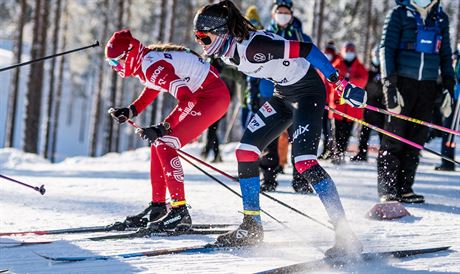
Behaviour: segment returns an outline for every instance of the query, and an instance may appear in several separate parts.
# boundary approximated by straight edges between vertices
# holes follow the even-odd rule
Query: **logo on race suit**
[[[266,56],[262,53],[256,53],[254,56],[254,61],[259,62],[263,62],[267,59]]]
[[[290,65],[290,61],[286,60],[284,60],[283,63],[284,66],[289,66]]]
[[[184,175],[182,167],[179,159],[177,155],[176,157],[172,158],[170,162],[170,166],[174,169],[173,171],[173,175],[172,175],[176,181],[180,182],[184,182]]]
[[[260,118],[257,113],[250,121],[247,128],[252,132],[254,132],[259,129],[265,126],[265,124],[261,118]]]
[[[164,53],[164,57],[168,59],[172,59],[172,58],[171,54],[167,53]]]
[[[293,135],[293,140],[296,140],[300,135],[304,134],[304,133],[309,131],[308,126],[309,128],[309,124],[308,124],[304,126],[300,125],[298,127],[294,132]]]
[[[190,77],[185,77],[183,80],[187,82],[191,81],[190,80]]]
[[[158,81],[158,85],[162,86],[166,84],[166,80],[162,79],[159,79]]]
[[[182,112],[179,117],[179,121],[181,121],[186,118],[186,116],[190,115],[193,116],[201,116],[201,112],[200,112],[193,110],[194,104],[195,103],[189,102],[188,101],[188,106],[184,109],[180,109],[180,108],[177,110],[182,111]]]
[[[274,57],[271,53],[268,53],[268,60],[272,60]]]
[[[257,73],[262,70],[263,66],[258,67],[253,73],[255,73],[253,74]]]
[[[267,118],[268,117],[277,113],[273,107],[267,102],[265,102],[259,110],[263,115],[263,116]]]
[[[155,83],[155,81],[158,76],[164,69],[164,67],[162,66],[157,66],[159,67],[155,69],[150,79],[151,82],[154,83]]]

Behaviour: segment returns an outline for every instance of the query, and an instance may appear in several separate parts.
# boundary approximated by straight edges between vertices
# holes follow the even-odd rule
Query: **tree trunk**
[[[6,123],[5,142],[5,147],[14,147],[14,137],[16,118],[17,109],[17,105],[19,90],[20,66],[14,70],[14,74],[11,83],[11,91],[8,102],[8,111]],[[20,64],[21,60],[23,43],[23,37],[24,27],[27,11],[27,4],[26,0],[20,0],[20,16],[18,22],[16,34],[17,34],[15,41],[14,53],[16,56],[15,62]]]
[[[102,95],[104,86],[105,74],[105,61],[104,50],[102,46],[98,51],[100,57],[99,62],[98,84],[95,92],[95,96],[93,96],[93,101],[91,125],[90,144],[90,156],[94,158],[97,154],[97,145],[98,143],[100,130],[99,129],[102,119],[101,120],[102,100]],[[107,41],[107,36],[109,21],[109,0],[103,0],[103,27],[102,31],[101,36],[102,41]]]
[[[45,158],[49,158],[49,153],[50,135],[52,127],[52,116],[54,96],[55,72],[56,58],[52,58],[50,67],[49,72],[49,91],[47,105],[47,113],[45,127],[45,144],[43,153]],[[52,43],[53,45],[52,54],[56,54],[58,49],[59,32],[60,28],[61,6],[61,0],[56,0],[56,3],[54,15],[54,24],[53,39]]]
[[[317,46],[321,48],[322,42],[323,29],[324,15],[325,4],[325,0],[320,0],[318,25],[317,40]]]
[[[363,64],[368,64],[368,62],[370,54],[369,44],[371,32],[372,23],[371,25],[372,11],[373,4],[372,0],[368,0],[368,3],[366,17],[366,31],[364,45],[364,49]]]
[[[43,72],[44,65],[42,61],[31,65],[31,69],[27,86],[26,103],[26,112],[23,132],[24,144],[23,149],[25,152],[38,153],[39,130],[40,124],[40,116],[42,96]],[[39,58],[44,56],[46,51],[46,33],[48,25],[49,1],[36,0],[36,13],[34,16],[34,27],[32,43],[31,59]]]
[[[457,16],[457,20],[456,37],[455,45],[460,42],[460,2],[458,2]]]
[[[118,143],[114,137],[116,130],[114,130],[114,121],[108,118],[107,123],[106,142],[105,153],[116,151],[117,149],[114,144]],[[117,99],[118,77],[117,72],[113,71],[111,77],[110,102],[111,106],[116,107]],[[120,0],[118,2],[118,22],[116,27],[118,31],[122,28],[123,18],[123,9],[124,1]]]
[[[56,89],[56,95],[54,103],[54,114],[53,121],[54,121],[52,133],[51,144],[51,155],[50,160],[54,163],[56,158],[57,138],[60,114],[60,110],[62,93],[64,72],[64,68],[66,56],[65,55],[61,57],[59,68]],[[61,47],[63,51],[66,49],[68,34],[68,22],[69,18],[68,1],[64,1],[64,22],[62,34],[62,45]]]
[[[165,34],[164,32],[167,14],[166,10],[167,8],[167,0],[161,0],[161,12],[159,18],[159,27],[157,39],[157,42],[163,42],[165,37],[164,38]],[[163,94],[160,94],[157,98],[152,104],[151,115],[151,123],[149,124],[155,124],[157,120],[158,113],[161,113],[162,109],[161,98],[162,100]]]

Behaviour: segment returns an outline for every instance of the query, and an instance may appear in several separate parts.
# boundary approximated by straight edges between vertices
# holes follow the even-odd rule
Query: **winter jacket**
[[[351,63],[346,61],[342,58],[338,58],[332,65],[339,71],[340,76],[345,78],[355,85],[359,87],[364,89],[367,83],[368,79],[368,71],[360,61],[356,57]],[[329,106],[338,110],[339,111],[359,119],[363,119],[363,108],[355,108],[347,104],[339,104],[340,98],[337,92],[335,92],[335,89],[331,87],[330,83],[327,89],[329,98]],[[337,120],[343,120],[342,116],[334,114],[334,118]]]
[[[428,27],[434,27],[437,18],[442,39],[439,53],[432,54],[417,52],[413,49],[416,41],[418,27],[413,12],[418,14],[414,7],[410,4],[410,0],[396,0],[397,6],[387,15],[383,29],[382,38],[380,46],[380,53],[382,65],[382,78],[396,75],[418,80],[431,80],[435,81],[438,77],[440,68],[442,77],[449,77],[453,78],[454,74],[452,64],[449,31],[449,23],[448,16],[439,8],[439,4],[435,5],[428,14],[425,24]]]

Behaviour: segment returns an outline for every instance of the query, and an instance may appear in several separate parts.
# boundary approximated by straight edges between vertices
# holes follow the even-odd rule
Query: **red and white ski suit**
[[[141,68],[135,74],[145,87],[141,94],[133,103],[139,114],[157,97],[160,92],[168,92],[177,99],[178,104],[164,121],[169,123],[171,127],[171,132],[157,140],[151,147],[151,168],[152,202],[165,202],[167,187],[174,205],[185,205],[184,183],[184,172],[176,150],[180,148],[197,137],[206,129],[226,113],[230,100],[230,95],[228,89],[215,68],[194,54],[180,51],[150,51],[143,58]]]

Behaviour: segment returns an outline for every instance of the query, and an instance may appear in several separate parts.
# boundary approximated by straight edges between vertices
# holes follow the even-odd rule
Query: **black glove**
[[[442,82],[443,90],[447,90],[452,98],[453,96],[454,98],[454,94],[455,82],[454,78],[450,77],[443,77]]]
[[[119,123],[123,123],[127,121],[129,119],[133,117],[137,116],[138,113],[134,105],[131,105],[127,108],[110,108],[108,112],[112,117],[114,119]]]
[[[389,77],[384,79],[383,82],[383,102],[387,110],[388,110],[395,113],[400,114],[401,112],[402,107],[404,107],[404,100],[396,86],[397,76],[391,76]]]
[[[166,123],[161,123],[155,126],[153,126],[145,128],[140,128],[136,129],[136,133],[142,138],[152,144],[159,138],[169,133],[170,131],[170,127],[169,123],[165,122]]]

